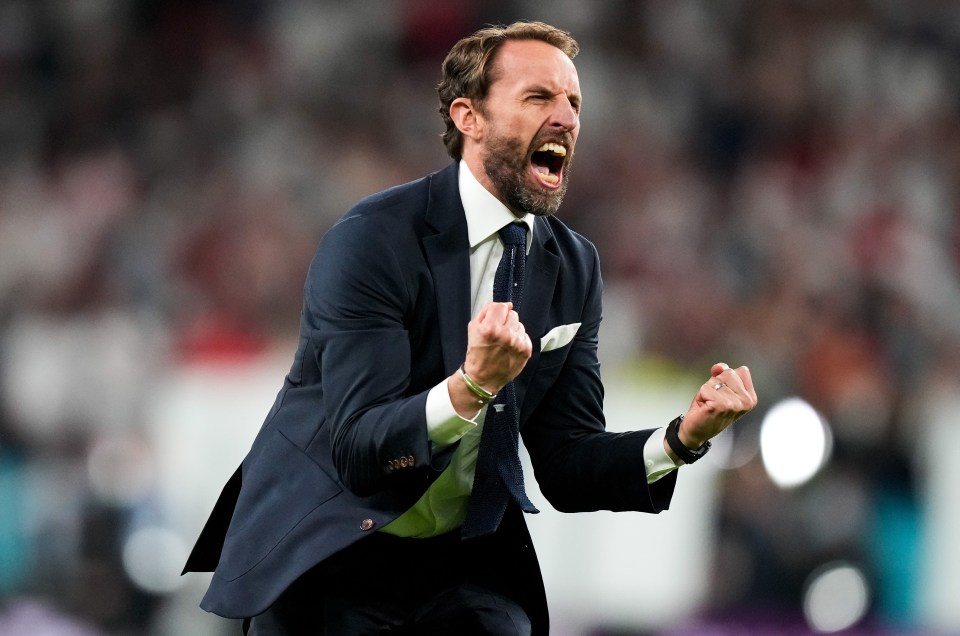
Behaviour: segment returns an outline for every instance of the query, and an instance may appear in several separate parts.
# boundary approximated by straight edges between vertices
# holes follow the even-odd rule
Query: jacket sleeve
[[[304,317],[312,333],[314,359],[322,386],[322,402],[333,463],[341,482],[356,495],[367,496],[418,475],[425,480],[424,470],[431,466],[430,446],[426,431],[425,410],[426,390],[409,396],[411,376],[411,345],[405,321],[413,306],[408,271],[396,256],[396,244],[383,227],[363,216],[346,216],[326,234],[310,267],[305,288]]]

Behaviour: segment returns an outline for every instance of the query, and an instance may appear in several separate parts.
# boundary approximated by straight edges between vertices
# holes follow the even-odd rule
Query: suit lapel
[[[431,176],[427,208],[425,219],[431,233],[423,237],[423,244],[428,264],[435,283],[435,293],[445,373],[450,374],[459,366],[465,355],[467,344],[467,325],[470,319],[470,297],[469,242],[465,215],[459,193],[457,164],[451,166]]]

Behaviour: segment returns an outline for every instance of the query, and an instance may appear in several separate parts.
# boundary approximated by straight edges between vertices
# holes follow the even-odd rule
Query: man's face
[[[579,131],[580,93],[578,78],[573,62],[559,49],[538,40],[506,41],[495,58],[495,78],[482,105],[481,114],[485,122],[484,133],[479,140],[482,163],[495,195],[517,212],[545,215],[556,213],[566,191],[574,148]]]

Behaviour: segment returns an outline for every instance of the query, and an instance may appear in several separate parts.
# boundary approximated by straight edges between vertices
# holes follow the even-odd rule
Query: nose
[[[554,128],[567,132],[575,130],[579,124],[579,113],[572,102],[568,99],[560,99],[556,101],[556,106],[551,114],[550,125]]]

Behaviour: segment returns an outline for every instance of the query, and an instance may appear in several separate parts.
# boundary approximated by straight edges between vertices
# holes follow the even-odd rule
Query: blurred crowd
[[[28,614],[71,623],[57,634],[153,634],[167,596],[132,582],[122,566],[121,545],[150,485],[119,466],[148,463],[152,448],[141,432],[144,404],[157,377],[171,367],[200,363],[239,364],[296,337],[302,279],[320,234],[358,198],[445,166],[435,89],[442,56],[459,37],[487,23],[539,18],[571,31],[583,47],[577,62],[584,99],[582,131],[562,219],[598,244],[607,287],[628,300],[604,319],[631,332],[618,354],[700,376],[716,359],[749,364],[764,405],[795,394],[809,401],[832,425],[834,454],[825,470],[801,490],[779,490],[767,479],[755,454],[759,416],[737,425],[734,448],[745,460],[723,472],[714,583],[704,616],[724,617],[796,607],[804,582],[816,565],[835,558],[863,562],[876,590],[870,621],[901,626],[921,622],[916,578],[923,514],[925,404],[960,387],[960,6],[947,0],[605,0],[600,2],[497,0],[342,2],[331,0],[0,0],[0,634]]]

